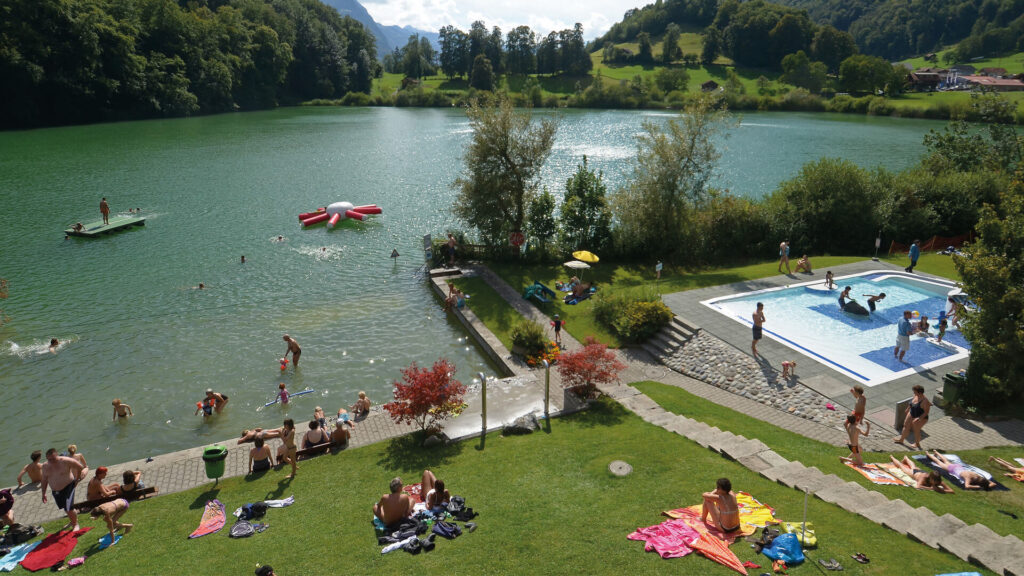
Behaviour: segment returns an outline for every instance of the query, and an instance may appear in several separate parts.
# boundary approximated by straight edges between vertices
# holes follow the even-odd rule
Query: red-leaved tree
[[[409,367],[402,370],[402,382],[394,382],[394,401],[382,406],[397,423],[410,423],[418,425],[421,430],[434,432],[439,428],[440,422],[461,412],[464,406],[463,398],[467,387],[453,377],[455,366],[449,360],[441,358],[429,369],[420,369],[414,361]]]
[[[594,395],[598,384],[612,383],[618,380],[619,373],[627,367],[615,357],[614,352],[608,350],[606,345],[600,343],[592,336],[588,336],[585,340],[585,346],[580,350],[573,352],[563,352],[559,359],[558,368],[563,387],[575,390],[580,396],[588,398]]]

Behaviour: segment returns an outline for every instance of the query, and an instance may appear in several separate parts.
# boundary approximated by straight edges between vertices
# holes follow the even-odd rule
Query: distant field
[[[941,103],[950,105],[958,103],[966,104],[970,102],[970,92],[957,91],[955,92],[920,92],[908,93],[888,99],[889,104],[897,108],[924,108]],[[1002,94],[1006,99],[1017,104],[1018,110],[1024,111],[1024,92],[1010,92]]]
[[[981,60],[966,62],[978,69],[989,67],[1005,68],[1009,74],[1017,74],[1024,73],[1024,52],[1018,52],[1018,53],[1006,56],[994,58],[987,58]],[[923,67],[948,67],[943,63],[942,56],[949,51],[937,52],[937,62],[928,62],[921,57],[904,60],[916,69]]]

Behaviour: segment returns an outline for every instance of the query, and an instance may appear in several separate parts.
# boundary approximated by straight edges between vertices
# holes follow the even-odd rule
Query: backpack
[[[465,499],[460,496],[452,496],[449,502],[447,507],[447,511],[454,516],[456,515],[465,508]]]
[[[42,528],[37,526],[27,526],[16,523],[10,527],[4,540],[4,544],[12,546],[24,543],[43,533]]]
[[[242,507],[242,511],[239,517],[242,520],[247,520],[264,517],[269,507],[263,502],[252,503],[246,504]]]
[[[229,536],[233,538],[242,538],[251,536],[256,532],[254,527],[248,520],[240,519],[234,523],[229,532]]]

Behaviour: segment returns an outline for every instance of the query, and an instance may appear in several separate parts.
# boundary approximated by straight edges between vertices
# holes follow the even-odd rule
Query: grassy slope
[[[662,294],[745,281],[777,275],[777,261],[770,261],[743,266],[690,270],[680,267],[666,266],[660,282],[654,282],[653,264],[635,265],[611,263],[601,263],[584,272],[583,281],[596,281],[599,288],[651,288]],[[566,322],[566,331],[582,342],[585,336],[593,335],[608,346],[619,347],[623,343],[593,318],[591,300],[570,306],[558,301],[542,308],[550,316],[557,312]],[[570,270],[559,265],[522,265],[514,263],[491,263],[492,269],[518,291],[537,280],[552,288],[556,281],[568,281]],[[958,279],[950,257],[923,253],[917,270],[953,279]],[[814,276],[797,275],[799,281],[823,278],[824,270],[834,266],[861,261],[866,258],[855,256],[820,256],[811,258],[812,264],[818,273]],[[884,260],[903,266],[908,263],[905,256],[899,255]],[[484,317],[485,324],[500,334],[502,323],[492,324]]]
[[[971,65],[978,69],[989,67],[1005,68],[1009,74],[1017,74],[1024,73],[1024,52],[1018,52],[1018,53],[1001,57],[993,58],[988,58],[965,63]],[[942,62],[942,56],[949,50],[936,53],[938,58],[936,62],[929,62],[925,60],[923,56],[903,61],[912,65],[915,69],[923,67],[938,67],[945,68],[948,66]]]
[[[633,384],[662,407],[671,412],[688,416],[712,426],[751,438],[758,438],[788,460],[798,460],[808,466],[814,466],[826,474],[832,473],[846,480],[858,482],[889,497],[902,499],[913,507],[926,506],[938,515],[950,513],[969,523],[982,523],[1002,535],[1020,534],[1022,521],[997,512],[1001,509],[1024,517],[1024,484],[1000,476],[1010,491],[984,492],[968,492],[955,488],[956,494],[949,496],[904,487],[875,485],[840,462],[838,458],[849,454],[848,450],[812,440],[798,434],[749,418],[675,387],[655,382]],[[988,450],[963,451],[956,453],[966,461],[996,474],[999,469],[987,463],[988,456],[997,456],[1009,461],[1024,454],[1020,448],[997,448]],[[888,462],[888,455],[880,453],[864,453],[865,462]]]
[[[780,518],[799,521],[804,506],[802,494],[775,484],[681,437],[645,423],[616,404],[603,400],[588,412],[551,422],[552,432],[505,438],[491,434],[483,450],[469,442],[432,450],[423,450],[405,438],[303,462],[296,480],[284,481],[285,471],[272,471],[258,478],[234,479],[132,505],[124,520],[135,523],[135,530],[114,548],[91,556],[83,567],[75,570],[83,574],[251,574],[257,562],[272,564],[280,574],[452,573],[457,574],[515,574],[530,573],[727,575],[735,573],[696,555],[665,561],[625,536],[636,528],[662,522],[661,510],[699,503],[701,492],[711,488],[719,476],[731,477],[734,486],[775,507]],[[417,481],[422,468],[429,467],[480,513],[478,530],[450,542],[441,540],[433,552],[412,556],[400,551],[382,557],[370,526],[370,509],[394,474],[408,482]],[[807,510],[820,535],[821,548],[811,553],[812,558],[838,557],[850,574],[890,574],[912,557],[915,568],[929,574],[970,570],[967,564],[813,498]],[[243,540],[228,539],[225,531],[195,540],[185,538],[197,526],[205,501],[216,496],[230,510],[249,501],[295,495],[295,505],[267,512],[268,531]],[[627,460],[635,470],[625,478],[612,477],[606,466],[614,459]],[[767,563],[743,542],[732,547],[741,560]],[[99,536],[96,530],[83,537],[74,555],[86,554]],[[850,552],[864,551],[873,561],[863,567],[849,559]]]

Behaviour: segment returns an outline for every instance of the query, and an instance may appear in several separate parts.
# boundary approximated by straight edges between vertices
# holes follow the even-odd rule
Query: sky
[[[483,20],[489,29],[497,25],[504,33],[519,25],[528,25],[536,32],[545,35],[549,32],[573,27],[577,21],[583,24],[585,37],[589,40],[607,31],[612,24],[621,20],[625,11],[653,2],[651,0],[412,0],[359,0],[378,23],[385,25],[411,26],[425,30],[435,31],[444,26],[450,24],[467,31],[474,20]]]

